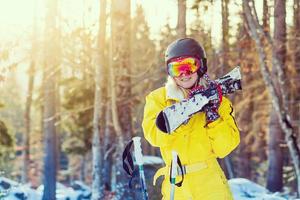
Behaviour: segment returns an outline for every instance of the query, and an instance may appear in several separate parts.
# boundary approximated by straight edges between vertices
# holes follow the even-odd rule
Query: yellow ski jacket
[[[172,157],[172,149],[177,152],[182,164],[188,169],[181,187],[176,187],[175,194],[175,200],[231,200],[232,196],[228,186],[227,181],[222,170],[217,162],[216,158],[223,158],[236,148],[240,141],[239,132],[234,117],[233,109],[231,103],[227,98],[223,97],[221,104],[218,111],[220,118],[206,126],[206,119],[204,113],[197,113],[191,117],[187,124],[182,125],[170,134],[163,133],[157,128],[155,123],[158,113],[166,107],[171,105],[183,99],[183,94],[173,85],[168,85],[155,90],[146,97],[146,104],[144,110],[144,117],[142,125],[145,137],[151,145],[160,148],[161,154],[166,166],[158,171],[154,178],[154,182],[158,176],[164,175],[165,178],[162,184],[162,191],[163,199],[170,199],[170,190],[169,173]],[[176,179],[180,180],[182,176],[178,176]]]

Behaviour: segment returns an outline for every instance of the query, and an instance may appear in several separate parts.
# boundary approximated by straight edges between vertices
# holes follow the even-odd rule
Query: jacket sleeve
[[[217,157],[222,158],[229,154],[229,153],[237,147],[240,141],[240,136],[238,128],[234,118],[234,115],[233,108],[230,101],[226,98],[224,96],[221,104],[218,110],[220,117],[218,120],[209,124],[207,129],[208,131],[208,136],[211,140],[212,148]]]
[[[159,112],[164,109],[165,106],[163,105],[161,101],[158,100],[160,99],[151,93],[146,97],[146,103],[144,109],[144,116],[142,124],[144,135],[147,141],[153,146],[160,147],[164,147],[169,146],[174,136],[165,133],[159,130],[156,126],[156,118]]]

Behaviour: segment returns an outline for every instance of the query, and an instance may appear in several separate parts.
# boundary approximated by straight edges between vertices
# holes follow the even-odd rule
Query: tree
[[[14,142],[12,137],[9,133],[7,128],[4,122],[0,120],[0,133],[1,135],[0,140],[0,144],[1,146],[12,147]]]
[[[113,156],[112,156],[116,148],[116,145],[112,145],[113,140],[114,142],[114,136],[115,138],[114,132],[112,129],[112,116],[111,118],[112,113],[111,108],[111,104],[110,102],[106,102],[105,107],[105,125],[103,137],[102,142],[103,140],[103,149],[102,164],[103,162],[102,169],[101,177],[102,179],[102,184],[105,188],[104,189],[109,191],[111,190],[112,165],[114,164],[113,160]]]
[[[95,53],[97,52],[97,46],[95,49],[95,36],[85,27],[78,27],[65,35],[62,41],[64,42],[62,51],[65,63],[64,71],[70,73],[64,73],[62,77],[61,86],[63,89],[62,114],[62,126],[64,129],[64,134],[62,135],[63,149],[68,155],[69,161],[71,163],[76,163],[76,165],[69,165],[69,169],[72,173],[70,174],[71,178],[84,178],[81,180],[86,181],[90,180],[92,173],[85,174],[93,162],[83,162],[90,154],[92,149],[93,119],[93,107],[95,92],[95,70],[94,66],[96,65]],[[76,172],[79,168],[82,173],[80,174]],[[82,162],[77,162],[79,158]],[[82,163],[81,167],[78,163]]]
[[[115,154],[115,171],[113,171],[117,184],[111,183],[118,188],[118,194],[117,198],[121,199],[125,198],[130,200],[130,191],[126,190],[127,180],[124,170],[122,170],[122,163],[121,154],[124,149],[124,145],[132,135],[132,121],[131,100],[132,96],[131,89],[131,54],[130,56],[131,48],[131,32],[130,9],[131,1],[113,0],[111,7],[111,27],[110,50],[109,59],[110,57],[109,71],[110,69],[111,98],[112,116],[114,128],[116,135],[116,140],[117,146]]]
[[[294,42],[295,46],[294,51],[294,60],[296,72],[297,79],[295,80],[300,80],[300,46],[298,45],[300,41],[300,0],[294,0],[294,32],[295,30],[294,37]],[[298,82],[297,87],[298,89],[296,90],[297,92],[297,98],[296,98],[299,102],[300,98],[299,90],[300,90],[300,85]]]
[[[43,200],[52,200],[56,198],[56,147],[56,135],[55,118],[56,114],[55,109],[56,105],[55,104],[55,87],[56,83],[55,78],[55,70],[57,66],[56,58],[57,46],[57,27],[56,23],[57,11],[57,0],[48,0],[46,6],[46,15],[45,38],[45,64],[43,72],[43,96],[44,100],[43,109],[43,118],[44,140],[44,146],[45,152],[44,159],[44,174],[43,181],[44,187]]]
[[[247,31],[247,21],[245,17],[245,12],[241,11],[242,20],[240,24],[236,42],[233,45],[232,52],[233,60],[241,67],[243,79],[243,95],[236,95],[234,98],[234,107],[236,111],[236,120],[240,129],[241,141],[240,145],[234,153],[232,157],[234,161],[235,170],[237,177],[244,177],[262,183],[263,176],[257,176],[257,174],[265,174],[264,164],[266,160],[266,135],[265,133],[267,121],[269,116],[266,112],[268,108],[268,100],[269,100],[267,92],[259,70],[259,63],[256,55],[255,42],[251,38]]]
[[[222,51],[221,61],[219,70],[216,71],[217,77],[222,76],[225,72],[229,71],[230,50],[229,43],[229,9],[228,11],[229,0],[223,0],[221,1],[222,15],[222,48],[221,53]],[[234,171],[230,154],[223,159],[220,159],[219,161],[222,168],[224,169],[225,173],[228,178],[234,178]]]
[[[16,145],[20,145],[22,141],[22,137],[24,129],[24,102],[22,102],[22,96],[20,92],[22,90],[18,81],[17,71],[18,67],[21,61],[12,62],[14,63],[9,62],[10,59],[13,59],[11,52],[15,50],[16,46],[8,44],[3,50],[0,55],[0,62],[6,63],[8,60],[9,66],[1,66],[1,73],[5,73],[5,84],[2,85],[1,90],[2,92],[0,106],[1,110],[0,115],[1,126],[0,136],[1,134],[0,144],[4,148],[0,148],[0,171],[2,171],[10,177],[16,169],[21,167],[21,163],[15,161],[16,154],[14,146]],[[21,171],[19,169],[16,174],[17,176],[21,175]]]
[[[28,169],[30,158],[30,133],[31,127],[30,129],[31,123],[30,124],[31,119],[30,115],[31,111],[32,99],[32,95],[34,83],[34,76],[35,64],[34,57],[33,55],[29,70],[28,75],[29,73],[28,91],[26,99],[25,114],[24,118],[25,126],[25,131],[23,139],[24,148],[23,153],[23,165],[22,178],[22,182],[24,183],[28,182]],[[34,50],[37,47],[33,47]],[[35,55],[34,53],[31,54]]]
[[[252,112],[254,105],[252,98],[252,94],[249,90],[247,98],[240,99],[236,99],[237,104],[235,104],[235,108],[239,109],[240,104],[243,104],[243,112],[237,112],[236,117],[240,129],[240,133],[241,141],[236,151],[236,154],[239,159],[236,160],[236,173],[237,177],[243,177],[251,179],[251,171],[252,173],[251,165],[251,161],[252,155],[251,149],[252,139],[250,135],[251,127],[251,123],[249,123]],[[251,76],[252,72],[252,65],[253,59],[249,58],[252,50],[252,46],[251,40],[245,28],[244,23],[244,17],[242,11],[242,22],[239,28],[237,38],[237,48],[239,60],[237,61],[239,66],[241,66],[243,77],[243,83],[248,83],[243,85],[243,91],[247,91],[249,85],[251,84],[253,77]],[[243,99],[247,99],[247,102],[244,102]]]
[[[93,100],[95,91],[94,86],[92,83],[92,78],[85,75],[83,75],[88,67],[81,58],[79,55],[78,58],[82,63],[85,68],[79,68],[84,70],[76,72],[82,76],[86,76],[85,80],[78,78],[73,77],[63,80],[64,90],[64,101],[62,105],[64,109],[67,114],[64,114],[68,117],[63,117],[63,121],[64,129],[66,133],[64,137],[63,149],[68,155],[71,163],[74,159],[75,155],[79,156],[81,160],[85,160],[85,158],[91,151],[92,145],[92,141],[93,123],[92,125],[93,117]],[[89,54],[90,51],[81,51],[77,54],[80,54],[84,57],[88,57],[92,54]],[[84,167],[90,163],[85,163],[81,169],[83,173],[85,171]],[[70,170],[77,166],[69,166]],[[82,178],[86,178],[86,174],[82,174]],[[78,176],[78,173],[70,175]],[[90,36],[84,35],[88,38]],[[74,37],[73,40],[77,40]],[[83,43],[82,45],[88,45]],[[84,40],[88,40],[87,38]]]
[[[284,135],[278,122],[278,118],[276,114],[276,111],[273,106],[271,113],[269,127],[269,140],[268,149],[269,155],[268,157],[269,161],[268,166],[267,183],[267,187],[270,191],[275,192],[281,190],[283,186],[283,150],[281,145],[284,141]],[[274,19],[274,52],[273,56],[277,58],[283,71],[286,71],[285,67],[286,47],[286,22],[285,24],[286,10],[285,1],[281,0],[275,0]],[[278,80],[277,76],[278,72],[274,65],[272,69],[273,80]],[[276,88],[280,88],[279,87],[277,82]]]
[[[269,18],[270,16],[268,2],[268,0],[263,0],[263,28],[266,33],[268,33],[270,30],[270,21],[269,23],[270,19]]]
[[[222,62],[221,64],[222,66],[220,74],[224,74],[224,72],[228,70],[229,66],[228,67],[229,51],[229,13],[228,8],[229,0],[223,0],[221,1],[222,9]]]
[[[37,43],[36,39],[37,35],[37,26],[36,22],[37,16],[35,15],[33,19],[33,28],[31,54],[31,59],[29,68],[28,73],[29,77],[28,86],[28,90],[26,98],[25,109],[24,121],[25,125],[25,132],[23,138],[23,144],[24,148],[23,153],[23,160],[22,179],[22,183],[24,183],[28,182],[28,168],[30,161],[30,138],[31,122],[31,118],[30,116],[31,112],[32,100],[32,96],[34,85],[34,80],[35,70],[36,60],[35,62],[36,57],[36,53]]]
[[[186,37],[186,0],[178,0],[178,13],[177,30],[177,34],[179,38],[182,38]]]
[[[135,15],[132,21],[131,40],[133,44],[131,50],[131,59],[135,62],[132,62],[131,67],[131,85],[132,97],[131,101],[133,121],[133,135],[138,135],[143,136],[143,131],[141,125],[143,114],[144,104],[145,102],[143,97],[153,88],[153,83],[156,76],[155,72],[160,69],[157,64],[157,60],[156,47],[153,40],[150,39],[150,29],[145,17],[143,8],[140,4],[139,6],[137,6]],[[143,145],[144,153],[148,154],[155,155],[155,148],[150,145]]]
[[[93,128],[93,140],[92,144],[93,160],[93,173],[92,196],[92,200],[98,200],[102,198],[103,188],[101,182],[101,170],[103,163],[101,167],[101,158],[102,156],[100,146],[100,123],[99,125],[101,110],[102,112],[102,101],[103,97],[102,92],[102,87],[101,83],[103,83],[102,79],[104,72],[104,66],[103,64],[104,56],[105,38],[106,22],[106,0],[100,0],[100,7],[99,24],[97,40],[96,62],[95,71],[95,90],[94,105]]]
[[[297,121],[296,122],[295,125],[300,131],[299,119],[300,121],[300,115],[299,111],[300,107],[300,92],[299,94],[300,88],[300,82],[299,84],[300,76],[300,45],[299,47],[300,39],[300,0],[294,0],[294,11],[293,22],[294,22],[292,43],[291,48],[293,50],[292,55],[293,59],[293,71],[294,71],[293,75],[292,84],[294,84],[294,88],[292,96],[293,103],[292,110],[294,111],[293,116],[293,120]]]

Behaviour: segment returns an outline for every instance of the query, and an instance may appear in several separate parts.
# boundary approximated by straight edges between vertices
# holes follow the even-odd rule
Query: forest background
[[[92,186],[94,199],[99,199],[106,191],[115,192],[121,198],[133,196],[132,191],[127,189],[128,178],[122,169],[121,156],[125,146],[133,136],[143,136],[141,125],[145,96],[152,90],[162,86],[166,80],[166,74],[164,62],[164,51],[169,43],[180,37],[192,37],[204,45],[207,53],[209,74],[214,78],[219,77],[237,66],[241,67],[243,79],[243,91],[230,96],[235,109],[237,123],[241,132],[241,142],[238,148],[224,160],[220,160],[228,178],[244,177],[266,186],[271,191],[282,191],[299,192],[299,156],[300,78],[300,0],[265,0],[261,1],[215,0],[166,0],[162,1],[98,0],[49,0],[11,1],[1,0],[0,77],[1,81],[0,138],[0,167],[2,176],[8,177],[24,183],[29,182],[34,187],[44,183],[46,196],[55,195],[55,182],[59,181],[67,184],[74,180],[80,180]],[[142,146],[144,155],[160,156],[159,149],[152,147],[144,140]],[[155,191],[159,196],[159,188],[149,188]]]

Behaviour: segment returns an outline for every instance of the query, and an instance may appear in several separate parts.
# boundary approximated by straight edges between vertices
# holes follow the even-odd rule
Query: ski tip
[[[161,111],[158,115],[156,119],[156,125],[162,132],[167,133],[168,133],[168,129],[166,123],[163,111]]]

